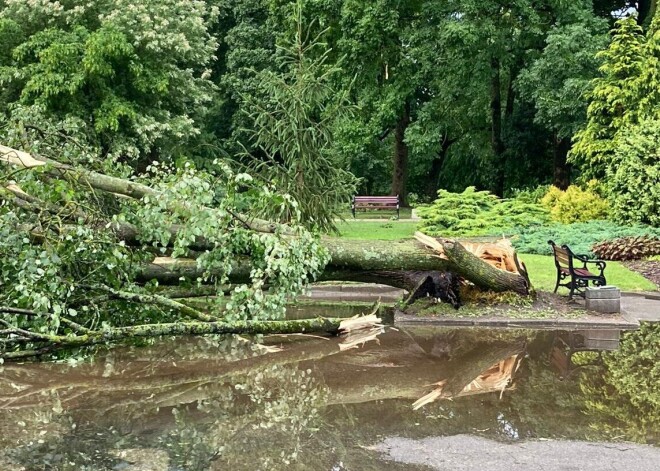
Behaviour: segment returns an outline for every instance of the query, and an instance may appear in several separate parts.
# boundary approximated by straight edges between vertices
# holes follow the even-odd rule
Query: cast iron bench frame
[[[572,298],[576,293],[585,298],[585,293],[584,288],[588,287],[590,281],[595,286],[605,286],[607,283],[604,275],[604,271],[606,267],[606,262],[599,260],[591,260],[585,255],[576,255],[567,245],[557,246],[551,239],[547,242],[552,246],[555,265],[557,270],[557,278],[554,292],[555,294],[560,286],[570,289],[569,298]],[[601,272],[597,275],[589,271],[587,267],[589,263],[596,265]],[[582,267],[575,268],[574,264],[575,259],[582,263]],[[566,279],[570,279],[565,283],[560,282]]]
[[[387,210],[396,210],[398,220],[400,216],[399,211],[400,211],[399,196],[354,196],[352,203],[352,214],[355,219],[356,215],[356,210],[361,209],[380,210],[384,209]]]

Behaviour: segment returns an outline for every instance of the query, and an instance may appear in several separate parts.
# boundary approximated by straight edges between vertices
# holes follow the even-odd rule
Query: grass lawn
[[[373,240],[396,240],[413,237],[417,223],[412,221],[366,221],[349,219],[338,223],[338,228],[342,237],[350,239]],[[552,291],[555,285],[556,271],[552,256],[525,254],[519,254],[526,265],[533,285],[537,290]],[[607,262],[605,273],[608,284],[616,286],[625,291],[656,291],[657,287],[651,282],[642,276],[628,269],[618,262]],[[565,293],[566,289],[560,289],[559,294]]]
[[[526,254],[520,254],[520,258],[526,265],[533,286],[538,290],[553,291],[556,280],[556,270],[552,256]],[[607,266],[604,273],[606,277],[608,284],[616,286],[623,291],[656,291],[657,287],[653,283],[637,273],[633,272],[617,262],[608,261]],[[568,289],[560,287],[558,294],[565,294]]]
[[[347,219],[346,221],[337,223],[337,226],[341,237],[350,239],[373,240],[396,240],[413,237],[417,225],[417,221],[366,221]]]

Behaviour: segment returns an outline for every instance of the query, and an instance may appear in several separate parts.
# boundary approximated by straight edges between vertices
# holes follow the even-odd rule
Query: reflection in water
[[[502,440],[549,438],[604,440],[616,435],[657,444],[658,436],[645,417],[638,416],[633,400],[617,408],[608,380],[614,360],[592,350],[604,347],[591,341],[609,340],[605,348],[611,349],[619,333],[446,329],[422,327],[387,331],[356,349],[340,349],[341,340],[304,337],[272,337],[265,343],[282,348],[270,348],[235,337],[168,339],[144,348],[116,348],[83,363],[4,365],[0,372],[0,464],[0,469],[114,470],[328,469],[412,469],[380,461],[369,447],[386,436],[420,437],[466,433]],[[598,401],[616,412],[603,416]],[[635,375],[634,363],[628,363],[629,375]],[[643,333],[624,334],[636,340]],[[629,433],[635,426],[645,433]],[[636,404],[646,409],[648,400]],[[635,348],[622,347],[632,355]]]

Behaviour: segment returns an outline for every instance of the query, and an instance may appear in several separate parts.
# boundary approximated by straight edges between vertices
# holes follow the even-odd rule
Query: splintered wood
[[[446,260],[448,259],[444,252],[444,248],[440,242],[434,238],[426,235],[420,232],[415,232],[414,236],[416,240],[422,243],[436,252],[435,256],[441,259]]]
[[[483,372],[463,388],[463,390],[456,396],[447,395],[444,390],[448,380],[442,380],[432,385],[436,387],[430,392],[413,403],[413,410],[417,410],[423,406],[439,399],[449,399],[457,397],[492,392],[500,392],[500,398],[505,390],[512,389],[511,382],[512,384],[513,375],[518,369],[520,362],[520,354],[516,354],[496,363]]]
[[[24,168],[31,168],[46,165],[46,162],[35,159],[31,154],[18,150],[2,145],[0,145],[0,162],[4,162]]]
[[[459,242],[465,249],[477,257],[494,267],[504,271],[519,274],[518,263],[516,263],[517,257],[515,250],[508,239],[501,239],[496,242],[490,243],[476,243],[464,241]],[[415,236],[416,239],[435,251],[438,258],[447,260],[442,244],[434,238],[416,231]]]
[[[339,349],[342,351],[358,347],[363,345],[367,342],[374,340],[379,343],[378,335],[382,333],[384,329],[380,319],[374,313],[364,316],[356,316],[341,322],[339,328],[339,333],[345,337],[339,345]]]
[[[519,273],[518,265],[516,263],[516,254],[515,250],[508,239],[502,239],[494,243],[482,243],[460,242],[466,249],[491,265],[501,270],[515,273]]]

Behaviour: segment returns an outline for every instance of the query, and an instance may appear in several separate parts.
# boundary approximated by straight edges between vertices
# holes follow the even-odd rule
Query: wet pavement
[[[625,319],[641,322],[660,322],[660,291],[653,293],[622,293],[621,302],[621,312]]]
[[[634,444],[600,443],[577,441],[532,441],[520,443],[500,443],[495,441],[467,435],[457,435],[448,437],[433,437],[417,440],[395,437],[387,439],[373,448],[393,461],[409,464],[424,465],[436,470],[469,471],[527,471],[531,470],[594,471],[616,471],[625,469],[639,471],[657,471],[660,461],[660,448]]]
[[[534,328],[580,328],[601,327],[636,328],[640,322],[660,322],[660,292],[636,293],[624,293],[621,298],[621,315],[612,315],[584,316],[578,319],[574,318],[536,319],[532,317],[528,319],[520,318],[509,319],[500,317],[466,318],[433,318],[423,319],[417,316],[399,316],[399,322],[423,322],[436,324],[460,326],[506,326]],[[370,302],[395,303],[404,298],[406,291],[383,285],[351,283],[353,284],[337,284],[315,285],[309,295],[298,298],[305,302],[318,301],[341,302]],[[584,305],[584,301],[576,299],[576,303]]]

